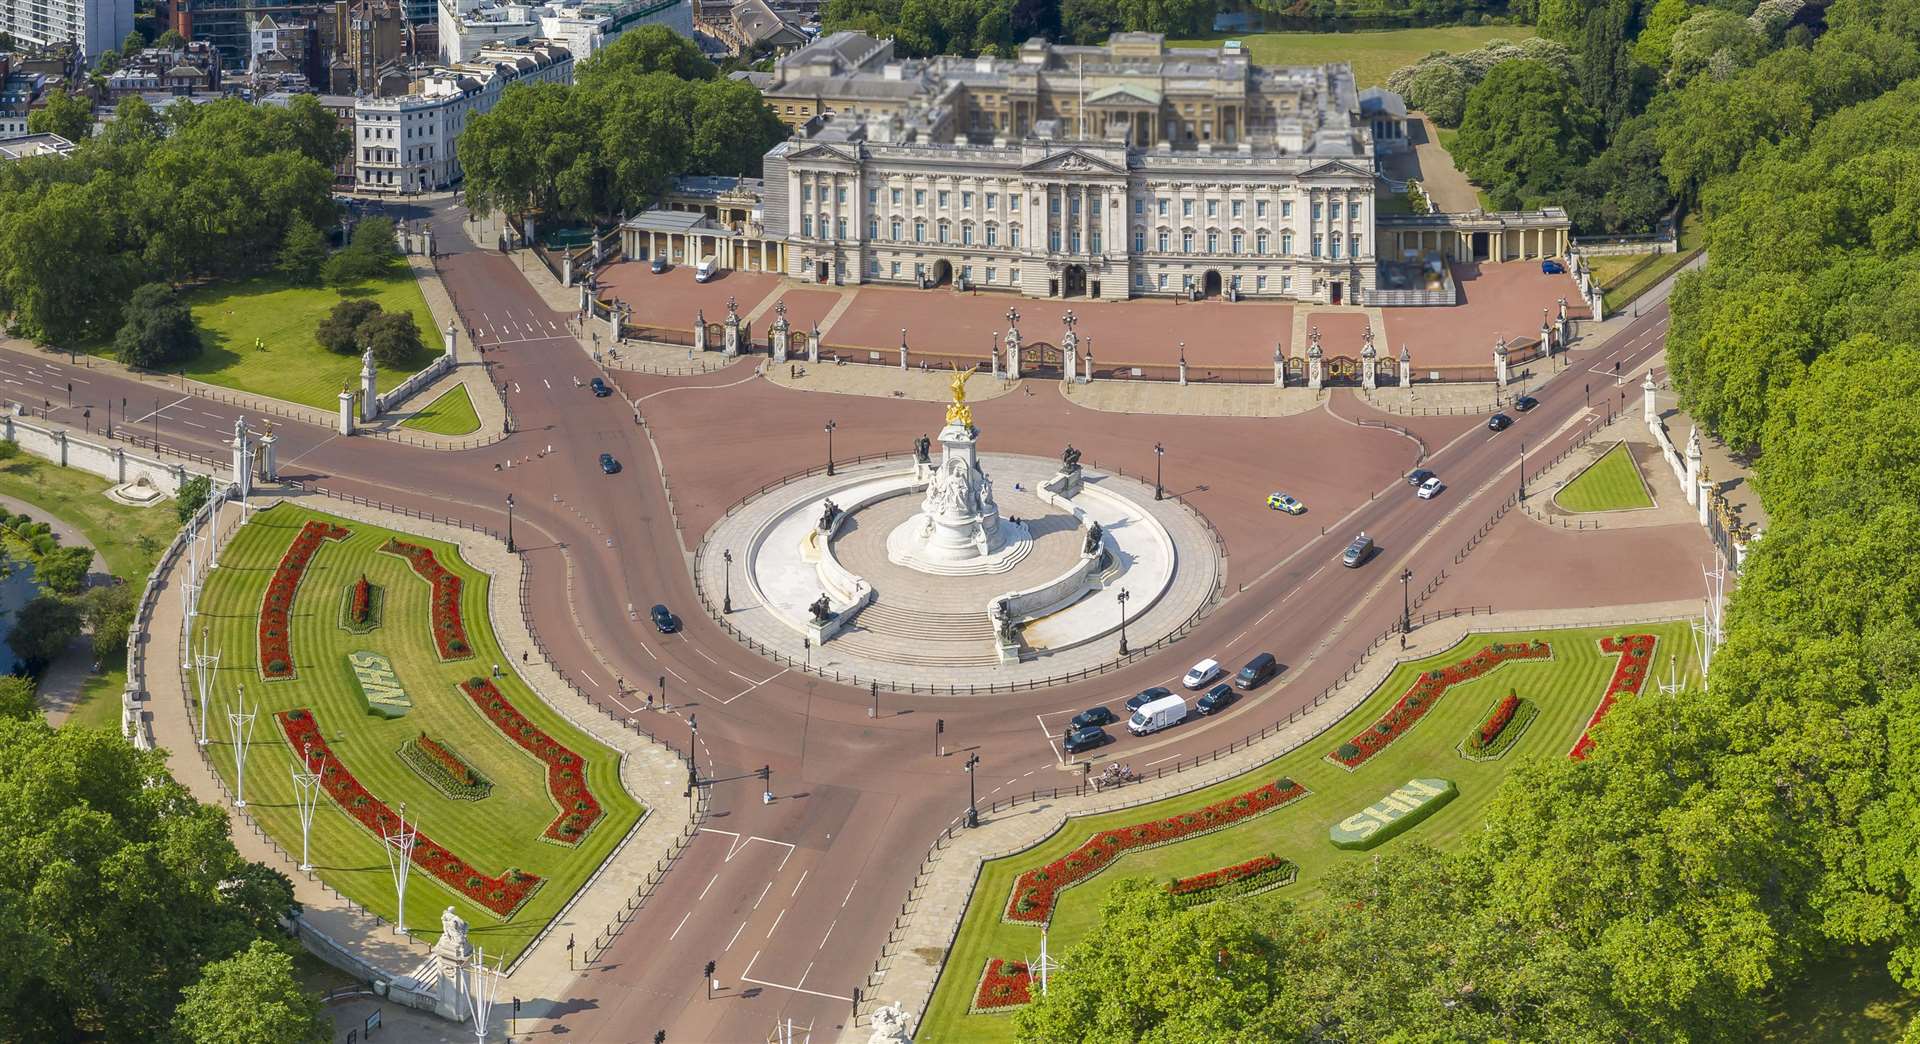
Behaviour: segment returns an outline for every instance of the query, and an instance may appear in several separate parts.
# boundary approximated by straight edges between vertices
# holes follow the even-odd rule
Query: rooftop
[[[0,161],[12,161],[37,156],[58,155],[62,156],[72,153],[76,148],[74,143],[56,134],[33,134],[12,138],[0,139]]]

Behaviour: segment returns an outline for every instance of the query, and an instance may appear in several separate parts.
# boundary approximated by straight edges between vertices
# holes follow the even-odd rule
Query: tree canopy
[[[332,1022],[326,1015],[320,999],[302,991],[295,979],[292,959],[283,949],[259,938],[234,956],[206,965],[199,981],[186,988],[173,1024],[182,1039],[201,1044],[254,1044],[268,1040],[290,1044],[325,1044],[332,1039]]]
[[[1457,144],[1463,171],[1484,186],[1497,207],[1510,210],[1531,207],[1550,196],[1589,156],[1600,121],[1579,94],[1571,79],[1545,63],[1533,60],[1510,60],[1495,66],[1483,81],[1470,92]]]

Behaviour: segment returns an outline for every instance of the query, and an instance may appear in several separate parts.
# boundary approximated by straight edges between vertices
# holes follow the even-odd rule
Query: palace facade
[[[1214,294],[1364,304],[1376,285],[1375,142],[1347,66],[1280,68],[1255,65],[1237,43],[1203,49],[1168,48],[1159,34],[1118,33],[1104,46],[1057,46],[1036,38],[1015,57],[895,59],[891,42],[841,31],[783,58],[772,73],[743,73],[797,134],[767,153],[761,215],[765,235],[783,242],[785,274],[811,282],[970,286],[1047,297]]]

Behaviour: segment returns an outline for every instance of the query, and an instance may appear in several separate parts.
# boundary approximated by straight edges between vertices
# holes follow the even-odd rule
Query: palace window
[[[835,191],[835,198],[836,202],[843,204],[847,202],[846,195],[846,189],[843,187],[837,187]]]
[[[1283,255],[1291,255],[1293,252],[1293,236],[1291,232],[1282,232],[1280,239],[1280,253]]]
[[[1133,251],[1136,253],[1141,253],[1145,251],[1145,230],[1135,229],[1133,233]]]
[[[1082,197],[1078,193],[1071,196],[1069,203],[1069,210],[1072,215],[1077,216],[1081,213],[1082,207]]]
[[[1255,209],[1256,213],[1256,217],[1264,219],[1267,215],[1267,209],[1268,205],[1265,200],[1256,201]]]
[[[880,237],[879,227],[879,222],[877,218],[870,218],[868,227],[867,236],[868,240],[878,240]]]
[[[876,188],[868,188],[867,203],[870,207],[877,206],[879,201],[879,190]]]
[[[950,192],[946,190],[939,190],[937,198],[939,208],[944,209],[948,208]]]
[[[1311,252],[1311,256],[1315,258],[1321,257],[1323,252],[1323,235],[1316,233],[1312,235]]]
[[[1321,220],[1322,216],[1322,204],[1319,200],[1312,203],[1312,219],[1317,222]]]
[[[1157,277],[1157,288],[1163,291],[1167,288],[1168,278],[1165,273],[1160,273]]]
[[[1215,230],[1209,229],[1206,234],[1206,252],[1212,254],[1218,252],[1219,238],[1219,233]]]
[[[1089,235],[1089,252],[1098,255],[1101,251],[1101,236],[1099,228],[1093,228]]]
[[[995,211],[998,204],[998,194],[993,192],[989,192],[985,194],[985,207],[990,213]]]
[[[996,281],[996,269],[992,266],[988,266],[985,270],[985,281],[987,285],[993,285]]]
[[[1292,288],[1292,281],[1291,276],[1281,276],[1281,288],[1283,293],[1291,292]]]
[[[1243,252],[1243,243],[1244,235],[1240,232],[1236,231],[1231,234],[1231,253],[1238,255]]]
[[[890,262],[890,277],[898,279],[901,273],[901,263],[897,261]]]
[[[1061,212],[1060,199],[1057,195],[1050,194],[1048,197],[1048,204],[1050,213],[1057,215]]]
[[[1359,232],[1351,235],[1350,245],[1352,256],[1358,257],[1363,254],[1362,247],[1362,236]]]
[[[970,191],[963,191],[961,194],[961,205],[964,210],[971,210],[974,204],[973,199],[974,194]]]
[[[1008,205],[1010,214],[1016,216],[1021,212],[1021,196],[1017,193],[1010,193],[1008,197]]]
[[[1289,219],[1292,217],[1293,205],[1291,201],[1281,201],[1281,217],[1284,219]]]
[[[919,243],[924,243],[926,240],[926,228],[924,220],[916,219],[913,224],[913,241]]]
[[[985,242],[987,246],[992,247],[997,245],[998,233],[998,225],[990,223],[985,226]]]
[[[1264,255],[1268,253],[1268,234],[1264,231],[1256,232],[1255,242],[1257,254]]]
[[[1016,268],[1009,271],[1009,284],[1019,286],[1021,279],[1020,270]]]
[[[811,237],[813,233],[813,220],[811,215],[802,215],[801,233],[803,237]]]
[[[1167,229],[1160,229],[1157,234],[1157,250],[1163,253],[1168,252],[1170,248],[1170,235]]]
[[[924,208],[926,201],[926,192],[923,188],[914,190],[914,206],[917,208]]]
[[[897,207],[901,205],[903,201],[903,191],[899,188],[893,188],[891,191],[890,200],[892,204]]]
[[[937,228],[937,241],[944,244],[950,241],[950,228],[949,223],[943,220],[938,223]]]
[[[1330,202],[1330,211],[1329,215],[1331,220],[1337,221],[1341,219],[1342,209],[1342,202],[1335,200]]]
[[[875,258],[870,258],[868,262],[868,274],[874,277],[878,277],[881,271],[879,259]]]
[[[972,223],[963,223],[961,227],[961,243],[964,245],[971,245],[974,240],[974,231]]]
[[[1048,238],[1048,248],[1050,252],[1057,253],[1060,251],[1061,241],[1059,230],[1056,228],[1050,228]]]
[[[1338,231],[1334,231],[1331,235],[1331,251],[1330,256],[1336,259],[1342,257],[1342,234]]]
[[[1157,199],[1157,216],[1164,218],[1168,216],[1169,210],[1169,200],[1163,197]]]
[[[835,219],[836,238],[843,240],[847,238],[847,228],[846,219],[844,217]]]
[[[1241,218],[1243,214],[1243,202],[1239,200],[1234,200],[1231,204],[1231,216],[1235,219]]]
[[[1265,292],[1267,279],[1263,274],[1256,277],[1255,285],[1256,287],[1256,292]]]
[[[1008,232],[1008,245],[1013,248],[1019,248],[1021,245],[1021,227],[1017,223],[1009,225]]]
[[[1187,200],[1182,200],[1182,217],[1191,217],[1193,214],[1193,201],[1189,199]]]
[[[1140,216],[1144,214],[1144,200],[1136,197],[1133,201],[1133,212],[1136,216]]]
[[[801,200],[804,202],[812,202],[812,185],[809,183],[803,183],[801,187]]]
[[[1218,202],[1214,200],[1208,200],[1206,203],[1206,214],[1209,219],[1217,218],[1218,214]]]
[[[903,223],[900,219],[896,218],[890,222],[890,235],[889,237],[892,241],[899,242],[902,238]]]

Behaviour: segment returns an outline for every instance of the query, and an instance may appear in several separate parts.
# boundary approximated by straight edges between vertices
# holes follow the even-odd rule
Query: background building
[[[0,31],[7,34],[18,44],[42,46],[71,42],[89,58],[117,48],[134,27],[134,0],[0,0]]]
[[[537,4],[502,2],[498,0],[448,0],[438,8],[438,53],[442,62],[461,62],[484,47],[502,44],[526,44],[542,39],[559,44],[579,59],[587,58],[626,32],[642,25],[663,24],[681,35],[693,38],[693,0],[628,0],[616,3],[599,0],[558,0]]]
[[[360,97],[353,112],[355,187],[362,191],[404,193],[433,191],[450,187],[462,176],[454,145],[471,114],[489,111],[509,84],[528,82],[572,82],[574,58],[564,47],[542,41],[527,45],[482,47],[472,60],[440,67],[412,82],[408,93],[395,97]]]

